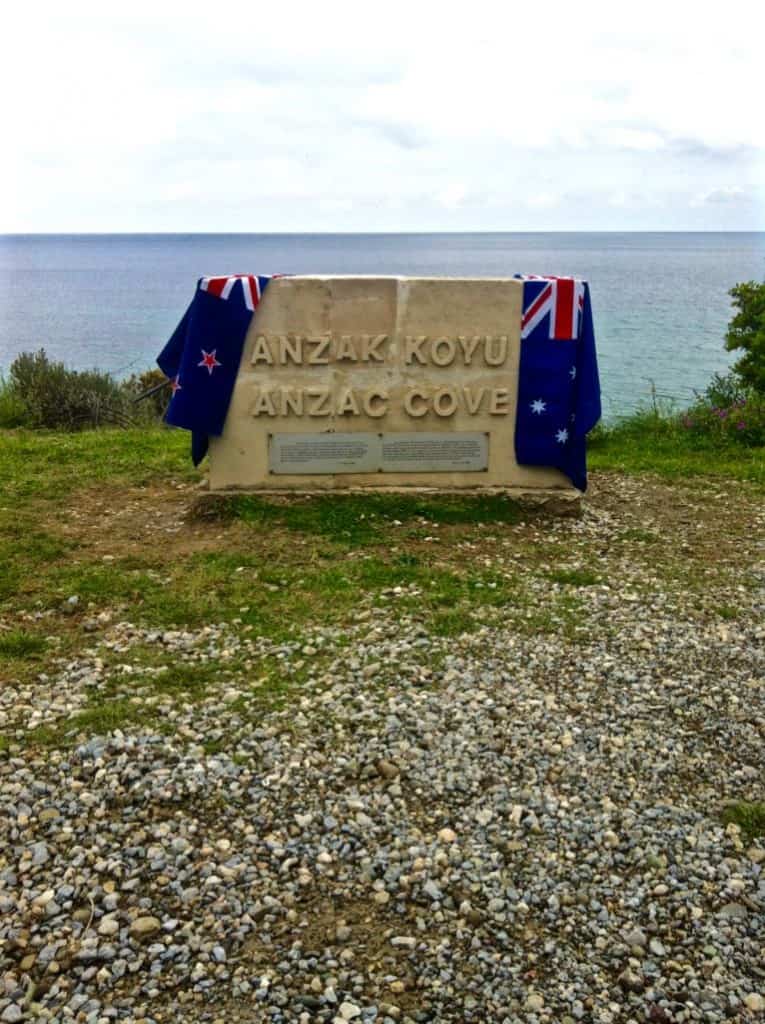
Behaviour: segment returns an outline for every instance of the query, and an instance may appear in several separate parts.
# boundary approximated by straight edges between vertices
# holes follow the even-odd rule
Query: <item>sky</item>
[[[695,1],[525,3],[478,0],[457,6],[428,0],[380,3],[292,0],[283,4],[163,2],[10,4],[4,11],[0,58],[6,144],[0,166],[0,232],[197,232],[668,230],[765,230],[765,75],[761,48],[765,18],[760,3],[730,0],[724,5]]]

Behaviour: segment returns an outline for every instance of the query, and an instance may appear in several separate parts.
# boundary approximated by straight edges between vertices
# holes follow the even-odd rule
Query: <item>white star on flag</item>
[[[572,366],[569,371],[569,375],[572,380],[576,378],[577,370],[576,371],[576,366]]]
[[[566,442],[568,439],[568,430],[564,428],[557,431],[556,436],[556,441],[561,444]]]
[[[542,399],[538,399],[530,403],[530,408],[534,414],[540,414],[546,411],[546,403]]]

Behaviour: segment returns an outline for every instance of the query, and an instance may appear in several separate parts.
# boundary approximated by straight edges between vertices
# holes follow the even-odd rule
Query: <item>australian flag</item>
[[[166,416],[166,422],[192,431],[192,459],[196,466],[207,452],[209,436],[222,434],[228,408],[238,371],[245,339],[252,316],[271,277],[247,275],[231,275],[222,277],[204,277],[200,279],[193,299],[176,329],[157,359],[158,365],[171,382],[172,395]]]
[[[589,288],[586,282],[571,278],[523,277],[523,295],[520,360],[515,438],[516,457],[519,464],[556,467],[567,475],[581,491],[587,487],[585,438],[601,417],[600,390]]]

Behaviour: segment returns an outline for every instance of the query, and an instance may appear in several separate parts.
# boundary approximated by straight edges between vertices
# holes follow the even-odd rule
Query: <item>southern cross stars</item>
[[[170,380],[170,387],[173,394],[182,389],[179,380],[179,375],[177,375]]]
[[[202,359],[196,366],[207,368],[209,375],[212,375],[214,369],[222,365],[216,358],[217,348],[208,353],[203,349],[201,349],[202,355]]]
[[[572,380],[576,379],[577,371],[576,366],[572,366],[569,371],[569,375]]]
[[[547,404],[543,399],[539,398],[528,404],[532,414],[540,415],[546,412],[547,408]],[[569,430],[565,427],[558,430],[555,434],[555,439],[558,444],[566,444],[569,439]],[[572,380],[575,373],[575,366],[571,370]],[[575,414],[571,414],[571,421],[573,422]]]

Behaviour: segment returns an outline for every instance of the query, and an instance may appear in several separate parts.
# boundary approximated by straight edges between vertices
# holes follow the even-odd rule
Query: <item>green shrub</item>
[[[95,370],[77,371],[67,369],[62,362],[51,362],[43,349],[35,353],[21,353],[10,366],[9,385],[14,401],[23,403],[26,424],[30,426],[71,430],[116,423],[122,425],[130,423],[130,403],[125,393],[109,374]]]
[[[765,282],[761,283],[750,281],[736,284],[729,292],[733,299],[733,304],[737,311],[729,323],[726,339],[726,348],[730,351],[742,349],[745,354],[734,364],[734,371],[745,386],[765,396]]]
[[[29,417],[27,408],[23,400],[8,382],[0,378],[0,428],[10,429],[29,425]]]
[[[765,445],[765,395],[741,385],[736,374],[731,374],[726,377],[716,376],[703,396],[678,419],[681,425],[690,435],[703,436],[722,445],[738,444],[753,447]]]
[[[734,371],[724,374],[714,374],[704,393],[704,397],[710,406],[717,408],[727,408],[732,406],[748,397],[748,390]]]
[[[170,388],[166,386],[168,381],[164,374],[159,369],[155,368],[131,376],[121,383],[121,387],[131,404],[136,416],[141,419],[150,420],[162,420],[166,411],[171,395]],[[140,402],[135,402],[139,397],[155,387],[159,388]]]

